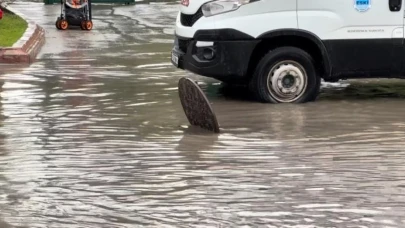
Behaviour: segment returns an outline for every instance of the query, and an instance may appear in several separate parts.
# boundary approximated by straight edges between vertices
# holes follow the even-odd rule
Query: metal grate
[[[185,26],[189,27],[193,26],[194,23],[200,19],[203,15],[201,8],[194,14],[193,15],[189,15],[181,13],[180,20],[182,25]]]

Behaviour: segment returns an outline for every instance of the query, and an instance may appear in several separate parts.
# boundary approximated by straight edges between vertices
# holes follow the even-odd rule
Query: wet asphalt
[[[270,105],[253,102],[242,88],[229,88],[215,81],[175,69],[170,62],[173,28],[178,6],[172,3],[139,4],[127,6],[95,5],[94,10],[94,31],[77,30],[59,31],[54,26],[60,5],[45,6],[40,3],[15,2],[13,6],[26,13],[46,29],[46,42],[35,63],[28,67],[0,66],[0,227],[42,227],[238,227],[405,227],[405,104],[405,81],[392,81],[324,84],[322,94],[317,102],[299,105]],[[181,76],[189,76],[197,79],[209,98],[220,122],[222,133],[215,135],[189,127],[178,98],[177,83]]]

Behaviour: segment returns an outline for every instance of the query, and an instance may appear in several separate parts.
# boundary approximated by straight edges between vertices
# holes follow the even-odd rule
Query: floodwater
[[[177,9],[176,5],[167,3],[141,4],[133,6],[118,6],[97,5],[94,10],[94,30],[89,32],[79,30],[57,31],[54,25],[60,6],[44,6],[39,3],[19,3],[13,5],[45,26],[47,42],[37,62],[26,68],[1,66],[0,115],[0,228],[27,227],[31,228],[134,227],[298,227],[302,228],[341,227],[405,227],[405,98],[405,82],[356,83],[347,82],[325,85],[321,97],[317,102],[300,105],[269,105],[251,101],[242,88],[228,88],[213,80],[195,76],[175,69],[170,63],[173,25]],[[217,114],[223,133],[215,135],[189,127],[178,98],[177,83],[179,78],[186,75],[197,78],[208,95]]]

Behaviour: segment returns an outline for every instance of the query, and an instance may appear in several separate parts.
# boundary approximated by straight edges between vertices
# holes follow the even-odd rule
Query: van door
[[[402,49],[404,37],[403,31],[404,27],[404,11],[403,0],[327,0],[297,0],[298,10],[298,24],[299,28],[311,32],[320,38],[325,45],[332,65],[332,70],[334,75],[345,74],[351,74],[359,76],[370,76],[374,75],[381,76],[397,74],[402,63],[404,53]]]

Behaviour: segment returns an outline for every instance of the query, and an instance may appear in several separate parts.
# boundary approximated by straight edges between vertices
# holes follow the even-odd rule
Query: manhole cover
[[[179,91],[179,95],[183,109],[187,118],[191,125],[197,126],[207,130],[219,133],[219,125],[215,114],[207,98],[204,93],[201,89],[195,82],[188,78],[181,78],[178,85]]]

